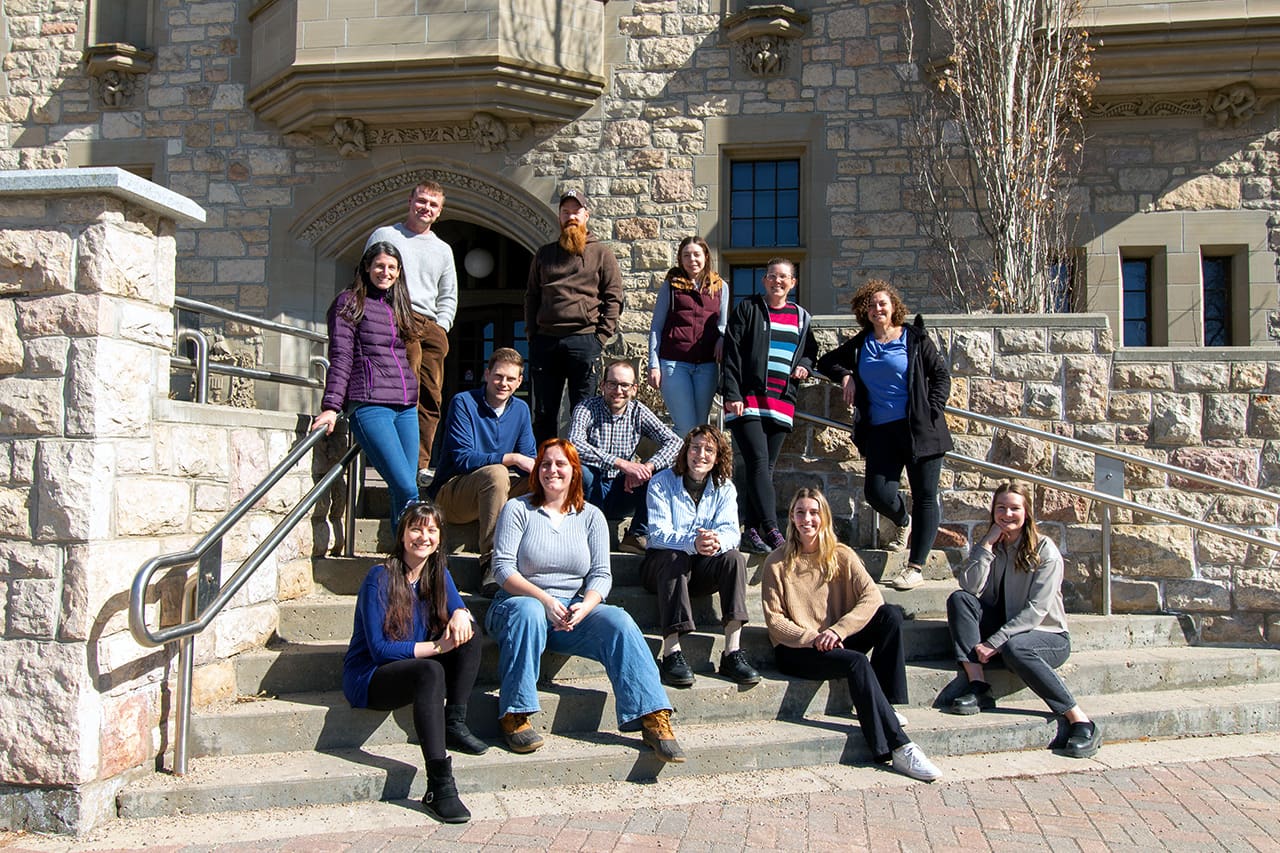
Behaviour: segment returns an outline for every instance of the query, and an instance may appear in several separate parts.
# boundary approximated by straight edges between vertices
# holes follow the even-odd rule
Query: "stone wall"
[[[950,405],[1171,464],[1252,487],[1280,493],[1280,353],[1263,349],[1117,350],[1104,317],[1095,314],[1010,317],[933,317],[928,324],[953,375]],[[1120,510],[1112,516],[1113,608],[1118,611],[1188,613],[1207,642],[1280,642],[1280,553]],[[848,521],[848,538],[856,544],[870,544],[872,519],[862,498],[862,463],[846,431],[805,425],[794,430],[779,463],[779,501],[786,501],[798,486],[816,483],[826,489],[836,515]],[[1280,541],[1276,504],[1237,495],[1133,465],[1125,465],[1125,497],[1148,505]],[[1034,505],[1043,528],[1060,546],[1066,559],[1066,594],[1073,609],[1096,613],[1100,602],[1100,514],[1089,500],[1041,488]],[[1093,454],[1014,433],[993,434],[986,425],[951,417],[957,453],[1093,489]],[[950,461],[943,470],[941,547],[961,547],[986,530],[991,490],[999,479]],[[798,408],[848,422],[848,411],[835,387],[816,383],[803,390]],[[819,317],[820,350],[825,352],[853,332],[848,317]]]
[[[295,443],[306,419],[272,413],[235,411],[168,400],[173,321],[175,218],[199,218],[200,208],[130,174],[72,170],[0,175],[0,469],[0,753],[6,756],[0,776],[0,827],[81,830],[112,814],[116,788],[134,772],[150,769],[173,742],[167,726],[174,700],[168,682],[176,658],[169,650],[139,647],[128,628],[129,591],[135,573],[151,556],[188,549]],[[260,646],[276,628],[278,599],[310,592],[310,558],[317,536],[306,524],[280,547],[196,645],[203,699],[229,695],[234,686],[220,662],[246,648]],[[226,577],[310,487],[313,472],[305,464],[268,495],[223,542]],[[147,608],[152,626],[177,622],[181,571],[159,580]]]

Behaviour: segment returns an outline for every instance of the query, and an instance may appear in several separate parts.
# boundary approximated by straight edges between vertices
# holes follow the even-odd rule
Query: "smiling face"
[[[390,255],[384,254],[378,254],[370,262],[367,269],[371,282],[380,290],[385,291],[390,289],[399,278],[400,268],[398,261]]]
[[[498,361],[491,368],[487,368],[483,375],[486,401],[491,408],[497,408],[510,399],[522,382],[522,368],[510,362]]]
[[[690,242],[681,250],[679,261],[682,269],[691,280],[696,280],[699,274],[706,268],[707,258],[702,246],[695,242]]]
[[[868,320],[876,330],[886,329],[893,325],[894,306],[890,294],[885,291],[878,291],[872,295],[867,308]]]
[[[542,459],[538,469],[538,477],[544,493],[548,499],[560,499],[567,493],[572,480],[573,466],[562,448],[553,445],[544,450]]]
[[[602,384],[602,395],[609,410],[615,415],[622,413],[636,392],[635,373],[629,364],[619,363],[610,367]]]
[[[778,263],[769,266],[763,278],[763,286],[768,304],[774,308],[781,308],[785,303],[790,292],[796,286],[796,280],[793,268],[788,264]]]
[[[433,518],[426,518],[409,525],[404,532],[403,544],[406,563],[412,566],[421,566],[431,554],[437,550],[440,540],[440,530]]]
[[[992,520],[1004,533],[1009,540],[1016,539],[1021,533],[1026,521],[1026,504],[1023,496],[1013,492],[1003,492],[994,499],[992,511]]]
[[[410,230],[420,234],[429,231],[442,212],[444,201],[443,195],[425,188],[419,187],[414,192],[410,199],[409,208],[406,224]]]
[[[803,550],[807,551],[816,548],[818,536],[822,522],[821,508],[817,500],[810,498],[801,498],[796,500],[792,508],[790,521],[800,541]]]
[[[700,482],[706,479],[714,469],[717,461],[717,443],[708,435],[698,435],[690,441],[687,456],[687,462],[688,474],[696,481]]]

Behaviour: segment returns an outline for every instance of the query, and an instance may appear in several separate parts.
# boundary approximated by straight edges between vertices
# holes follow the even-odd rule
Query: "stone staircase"
[[[313,595],[281,605],[278,635],[268,647],[235,658],[239,701],[195,713],[190,734],[191,773],[182,778],[155,773],[124,788],[118,798],[120,817],[137,817],[421,797],[426,783],[407,708],[392,714],[349,708],[341,692],[341,668],[359,584],[376,557],[315,559]],[[599,664],[584,659],[544,655],[540,695],[543,711],[532,719],[548,741],[533,755],[514,755],[501,746],[497,728],[496,645],[485,636],[481,678],[469,706],[471,727],[495,745],[485,756],[454,755],[455,771],[462,793],[617,780],[643,781],[672,774],[710,774],[871,760],[854,722],[844,681],[821,683],[787,678],[775,671],[759,605],[759,558],[752,558],[748,598],[752,621],[743,632],[743,648],[766,677],[759,685],[745,689],[713,674],[722,646],[715,600],[695,599],[701,629],[682,642],[699,678],[690,690],[668,689],[687,764],[661,765],[633,734],[616,732],[612,692]],[[1192,646],[1177,616],[1098,616],[1070,614],[1073,655],[1060,671],[1085,709],[1101,723],[1106,741],[1244,733],[1280,729],[1280,649]],[[944,614],[946,597],[954,588],[946,552],[932,554],[923,586],[906,594],[882,587],[886,600],[904,607],[910,698],[908,733],[931,757],[1045,747],[1057,731],[1042,702],[1004,672],[990,671],[999,709],[970,717],[950,717],[932,706],[955,677]],[[627,607],[657,651],[656,603],[639,585],[640,557],[614,553],[612,603]],[[363,518],[358,525],[357,550],[377,554],[389,543],[388,523]],[[479,588],[475,554],[454,553],[449,565],[461,589]],[[892,577],[900,570],[904,555],[865,550],[861,555],[874,576]],[[448,532],[451,546],[474,544],[475,531],[466,526]],[[463,594],[481,625],[489,599]]]

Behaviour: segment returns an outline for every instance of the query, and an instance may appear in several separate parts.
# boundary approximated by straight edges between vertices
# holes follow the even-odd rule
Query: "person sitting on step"
[[[586,500],[601,509],[608,520],[631,516],[629,527],[619,549],[631,553],[644,553],[647,530],[646,489],[653,474],[670,466],[680,449],[681,441],[647,406],[633,399],[638,388],[634,366],[629,361],[616,359],[606,367],[599,395],[585,399],[573,408],[568,438],[581,456]],[[642,438],[649,438],[657,448],[647,460],[633,460]]]
[[[719,591],[725,646],[720,659],[719,673],[742,685],[755,685],[761,678],[739,646],[742,628],[748,620],[746,601],[746,556],[736,549],[739,542],[737,495],[732,479],[732,451],[724,434],[706,423],[689,431],[673,467],[660,471],[650,482],[647,496],[649,533],[641,574],[644,588],[657,594],[659,622],[663,635],[660,668],[663,683],[675,687],[690,687],[695,678],[681,648],[680,636],[695,629],[690,596]]]
[[[1062,719],[1058,734],[1049,747],[1069,757],[1085,758],[1094,755],[1102,745],[1100,729],[1079,706],[1055,669],[1064,663],[1071,652],[1061,588],[1064,572],[1063,560],[1054,542],[1039,533],[1035,520],[1030,486],[1008,481],[994,491],[988,532],[972,546],[968,559],[953,571],[961,587],[947,598],[947,617],[958,663],[968,682],[966,689],[943,709],[966,716],[996,707],[985,677],[984,665],[1002,663],[1016,675]]]
[[[427,791],[422,802],[429,816],[446,823],[465,823],[471,814],[458,797],[447,748],[477,755],[489,747],[471,733],[466,723],[467,704],[479,670],[481,654],[472,616],[463,602],[448,571],[442,545],[444,522],[437,508],[426,502],[414,501],[401,514],[392,551],[384,563],[371,567],[358,592],[352,638],[343,662],[343,691],[351,706],[389,712],[412,703],[414,728],[424,757],[427,775]]]
[[[823,680],[845,676],[861,731],[875,761],[891,761],[894,771],[928,783],[941,777],[940,771],[902,730],[907,720],[892,707],[908,701],[904,650],[901,633],[902,610],[886,603],[855,551],[837,541],[829,503],[818,489],[800,488],[791,502],[786,544],[766,558],[762,571],[762,601],[766,623],[779,671],[795,677]]]
[[[500,588],[487,612],[485,626],[499,646],[499,723],[510,750],[528,754],[544,745],[528,718],[540,710],[537,685],[543,651],[587,657],[602,664],[614,690],[619,729],[643,729],[643,741],[663,763],[686,761],[670,724],[672,707],[662,686],[655,661],[640,629],[624,609],[603,603],[612,586],[607,525],[601,510],[585,502],[579,456],[572,443],[555,437],[542,442],[536,460],[530,494],[510,500],[499,515],[494,542],[494,572]]]

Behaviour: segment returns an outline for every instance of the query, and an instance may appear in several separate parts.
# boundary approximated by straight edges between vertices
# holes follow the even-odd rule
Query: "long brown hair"
[[[681,282],[688,282],[690,287],[681,289],[703,290],[711,294],[718,294],[724,282],[711,265],[711,254],[708,242],[700,234],[682,238],[677,250],[676,266],[668,273],[668,280],[673,287],[681,288]],[[691,244],[697,244],[704,254],[705,263],[703,270],[692,280],[683,266],[682,259],[683,248]]]
[[[818,504],[820,523],[817,538],[817,552],[814,558],[821,568],[824,582],[831,583],[840,572],[840,565],[835,556],[842,546],[835,534],[832,514],[828,501],[818,488],[801,487],[795,494],[789,504],[786,542],[784,546],[784,568],[789,572],[794,570],[803,553],[799,535],[792,520],[793,513],[798,502],[803,499],[812,499]],[[858,560],[856,553],[851,551],[853,559]]]
[[[535,507],[541,507],[547,500],[539,475],[540,467],[549,448],[558,447],[563,451],[572,467],[572,476],[565,500],[565,505],[577,512],[581,512],[585,504],[581,464],[579,455],[572,443],[565,439],[556,437],[545,440],[539,447],[533,468],[530,474],[530,504]]]
[[[446,566],[443,515],[435,505],[426,501],[410,503],[403,512],[397,526],[394,545],[386,560],[381,591],[385,598],[386,606],[383,631],[388,638],[401,641],[409,639],[412,631],[414,607],[424,607],[429,636],[444,630],[449,618],[445,578]],[[417,596],[415,601],[407,576],[409,569],[405,559],[405,535],[411,528],[433,522],[440,533],[439,546],[428,557],[418,582]]]
[[[338,315],[354,325],[358,325],[363,318],[366,298],[378,291],[371,278],[369,269],[378,255],[387,255],[395,259],[400,270],[396,280],[390,289],[389,299],[398,333],[404,341],[411,335],[414,324],[411,304],[405,279],[404,263],[398,249],[390,242],[380,241],[372,244],[367,248],[356,270],[352,283],[344,292],[351,294]]]
[[[993,525],[995,521],[995,503],[1000,496],[1006,494],[1015,494],[1022,498],[1024,506],[1024,525],[1014,564],[1016,569],[1025,572],[1035,571],[1039,563],[1038,550],[1041,537],[1034,516],[1031,486],[1017,481],[1009,481],[998,486],[993,494],[990,518]]]
[[[716,460],[710,475],[715,485],[719,487],[731,478],[733,470],[733,455],[728,441],[720,430],[708,424],[704,424],[695,427],[685,436],[683,444],[673,465],[674,471],[678,476],[684,477],[689,471],[688,456],[692,440],[704,435],[714,444],[716,451]]]
[[[889,297],[892,307],[891,323],[895,326],[901,326],[905,323],[908,311],[898,289],[884,280],[872,279],[860,286],[850,299],[850,306],[861,329],[868,330],[872,328],[868,313],[872,297],[879,292],[885,292]]]

